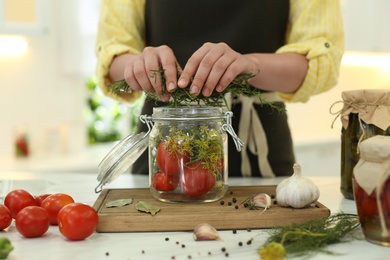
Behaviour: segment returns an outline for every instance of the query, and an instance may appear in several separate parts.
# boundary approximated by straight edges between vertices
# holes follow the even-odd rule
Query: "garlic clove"
[[[271,207],[271,198],[268,194],[264,193],[259,193],[251,199],[251,203],[253,206],[262,208],[266,209]]]
[[[302,208],[306,207],[310,205],[318,200],[320,194],[319,190],[317,186],[313,181],[306,177],[302,176],[301,169],[300,165],[296,163],[293,168],[294,172],[292,176],[283,180],[277,185],[276,192],[276,197],[277,201],[280,206],[298,208]]]
[[[221,240],[221,238],[218,232],[214,227],[209,224],[205,223],[202,223],[195,227],[193,234],[193,237],[195,241],[202,241],[217,240]]]

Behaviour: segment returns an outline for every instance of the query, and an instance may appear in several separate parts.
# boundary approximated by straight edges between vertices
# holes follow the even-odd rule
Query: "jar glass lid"
[[[100,183],[95,189],[96,194],[100,192],[105,184],[109,183],[118,177],[122,173],[128,169],[140,156],[144,152],[148,146],[148,140],[149,133],[142,132],[137,134],[133,133],[128,136],[117,144],[103,159],[98,166],[98,175],[97,179]]]

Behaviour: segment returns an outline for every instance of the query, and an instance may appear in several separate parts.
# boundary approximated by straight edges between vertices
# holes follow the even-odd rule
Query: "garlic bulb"
[[[293,167],[294,171],[293,175],[289,178],[285,179],[278,184],[276,190],[276,198],[279,205],[287,207],[290,206],[294,208],[303,208],[308,206],[318,200],[320,194],[319,190],[317,186],[313,181],[301,175],[301,168],[299,164],[295,163]]]

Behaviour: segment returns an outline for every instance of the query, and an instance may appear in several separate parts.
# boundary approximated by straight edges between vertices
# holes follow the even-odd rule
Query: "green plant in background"
[[[137,124],[140,112],[140,108],[143,100],[141,98],[131,105],[127,105],[118,101],[114,101],[102,95],[97,87],[97,82],[96,78],[92,76],[87,79],[86,84],[88,96],[87,99],[87,107],[83,113],[87,123],[88,135],[88,143],[91,144],[101,143],[117,141],[132,132],[134,132]]]

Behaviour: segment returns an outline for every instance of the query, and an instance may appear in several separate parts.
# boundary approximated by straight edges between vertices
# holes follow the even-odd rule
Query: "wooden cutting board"
[[[97,232],[125,232],[180,231],[192,231],[196,225],[203,223],[207,223],[213,226],[218,230],[247,229],[269,228],[304,222],[310,220],[330,216],[330,210],[319,202],[316,202],[315,206],[302,209],[297,209],[282,207],[278,206],[274,199],[272,199],[272,206],[263,213],[259,210],[250,210],[240,203],[247,198],[259,193],[263,192],[269,195],[275,195],[276,186],[232,186],[221,200],[215,202],[199,204],[177,203],[171,203],[161,202],[155,199],[151,194],[148,188],[130,189],[104,189],[99,196],[94,204],[94,208],[98,212],[99,220]],[[139,201],[144,201],[160,207],[160,212],[153,216],[151,214],[138,211],[134,205]],[[128,198],[132,198],[134,203],[121,207],[108,208],[104,205],[108,202]],[[238,201],[233,203],[233,197]]]

